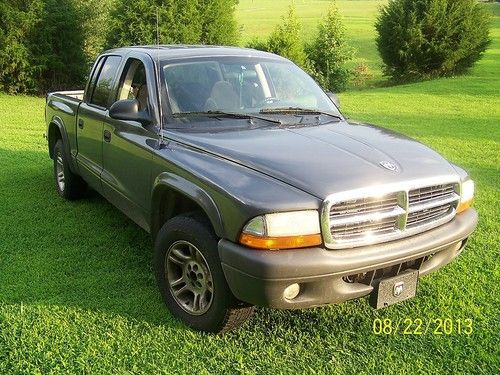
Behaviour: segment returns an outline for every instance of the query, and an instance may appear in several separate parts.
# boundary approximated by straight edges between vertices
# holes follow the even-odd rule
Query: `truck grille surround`
[[[353,190],[330,195],[324,202],[321,215],[321,223],[325,246],[330,249],[349,248],[383,242],[405,237],[426,231],[450,221],[455,216],[460,197],[460,184],[457,180],[444,183],[440,180],[413,182]]]

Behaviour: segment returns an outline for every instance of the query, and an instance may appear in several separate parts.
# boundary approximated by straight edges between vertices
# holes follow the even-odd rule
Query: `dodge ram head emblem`
[[[379,164],[386,169],[392,171],[397,171],[398,169],[397,165],[389,161],[381,161]]]
[[[398,297],[402,294],[404,287],[404,282],[399,282],[395,284],[394,283],[393,291],[393,295],[394,297]]]

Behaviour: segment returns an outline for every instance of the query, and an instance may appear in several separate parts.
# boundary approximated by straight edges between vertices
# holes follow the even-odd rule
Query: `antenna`
[[[160,49],[160,41],[159,18],[159,8],[157,5],[156,12],[156,40],[157,48],[155,68],[156,68],[156,82],[157,92],[159,104],[159,134],[160,148],[164,144],[163,139],[163,113],[162,102],[160,80],[160,63],[159,59]]]

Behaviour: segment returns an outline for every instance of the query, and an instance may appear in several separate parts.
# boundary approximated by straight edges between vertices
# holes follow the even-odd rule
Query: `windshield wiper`
[[[295,114],[320,115],[325,115],[337,118],[342,121],[342,117],[338,114],[333,113],[314,109],[310,109],[297,107],[277,107],[275,108],[269,108],[261,109],[258,113],[265,114],[288,114],[286,113]]]
[[[228,117],[242,119],[247,119],[251,120],[253,119],[257,119],[281,125],[283,123],[279,120],[276,120],[251,114],[233,112],[219,111],[218,110],[214,111],[210,110],[211,111],[199,112],[180,112],[174,113],[174,117],[193,116],[201,116],[224,117]]]

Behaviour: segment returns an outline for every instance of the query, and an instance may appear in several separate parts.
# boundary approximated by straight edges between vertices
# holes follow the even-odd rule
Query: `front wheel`
[[[250,317],[253,311],[253,306],[249,306],[239,301],[233,296],[225,279],[218,255],[217,244],[217,239],[212,229],[201,214],[187,216],[183,215],[175,217],[167,222],[159,232],[155,244],[155,269],[157,281],[163,298],[170,311],[178,318],[188,325],[199,330],[215,333],[223,333],[241,325]]]

